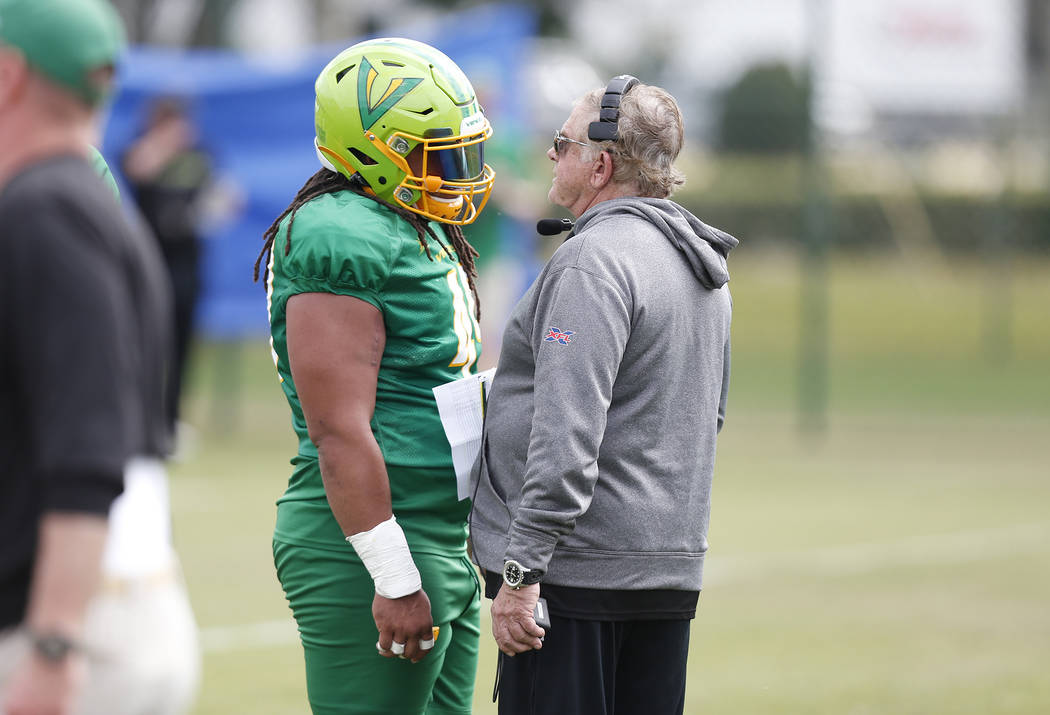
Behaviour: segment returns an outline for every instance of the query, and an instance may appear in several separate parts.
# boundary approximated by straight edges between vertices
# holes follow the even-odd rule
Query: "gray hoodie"
[[[499,573],[506,558],[546,572],[542,583],[597,589],[700,589],[708,523],[716,438],[724,419],[729,374],[731,304],[726,256],[738,240],[709,226],[669,199],[625,198],[601,202],[587,211],[515,308],[506,328],[499,362],[489,399],[471,523],[472,550],[480,567]]]

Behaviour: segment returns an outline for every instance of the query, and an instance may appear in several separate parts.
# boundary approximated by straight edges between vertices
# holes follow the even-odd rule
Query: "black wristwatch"
[[[533,569],[527,569],[515,560],[512,559],[505,562],[502,573],[504,582],[510,589],[517,590],[524,586],[531,585],[539,582],[544,572]]]
[[[56,663],[63,661],[71,652],[78,650],[77,644],[70,638],[60,633],[54,632],[46,632],[40,633],[30,632],[29,636],[36,653],[47,662]]]

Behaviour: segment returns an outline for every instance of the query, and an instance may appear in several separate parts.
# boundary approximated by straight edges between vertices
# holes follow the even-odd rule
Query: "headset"
[[[588,138],[592,141],[616,141],[618,137],[618,129],[617,124],[622,96],[640,81],[635,77],[627,74],[614,77],[607,85],[600,106],[600,121],[590,123],[588,129]]]

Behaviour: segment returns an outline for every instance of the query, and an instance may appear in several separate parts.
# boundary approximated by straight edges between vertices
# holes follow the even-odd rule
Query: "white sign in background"
[[[940,113],[1005,113],[1015,110],[1024,96],[1024,9],[1018,0],[828,0],[825,42],[817,60],[818,86],[848,88],[852,94],[862,96],[874,111]]]
[[[659,12],[636,13],[637,0],[579,0],[575,7],[578,42],[587,55],[601,58],[610,66],[625,72],[656,50],[668,57],[667,87],[684,95],[697,91],[717,93],[738,80],[742,73],[758,63],[784,62],[800,70],[807,65],[811,48],[815,49],[818,93],[833,93],[836,99],[858,105],[863,111],[911,113],[1008,113],[1023,100],[1025,88],[1024,41],[1025,10],[1022,0],[653,0]],[[595,16],[603,18],[602,32],[593,32]]]

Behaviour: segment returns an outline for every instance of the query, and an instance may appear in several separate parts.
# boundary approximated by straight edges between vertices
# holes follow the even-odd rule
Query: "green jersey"
[[[118,201],[120,200],[120,192],[118,186],[106,161],[98,149],[92,145],[88,145],[89,157],[89,161],[96,172],[113,194]]]
[[[383,315],[387,341],[378,372],[375,411],[370,425],[389,470],[394,511],[401,522],[407,510],[417,514],[438,511],[456,532],[455,541],[462,543],[467,502],[458,503],[450,448],[439,418],[432,387],[474,373],[480,350],[480,330],[475,317],[475,302],[457,257],[428,236],[429,259],[413,227],[388,208],[348,190],[315,197],[296,211],[287,256],[288,218],[283,221],[272,248],[267,291],[273,355],[299,442],[294,471],[280,505],[298,504],[279,517],[277,536],[292,542],[346,546],[328,509],[315,445],[311,442],[288,360],[285,317],[288,298],[299,293],[322,292],[351,296],[374,305]],[[430,224],[438,236],[444,235],[440,224]],[[322,518],[332,523],[322,525],[306,523]]]

